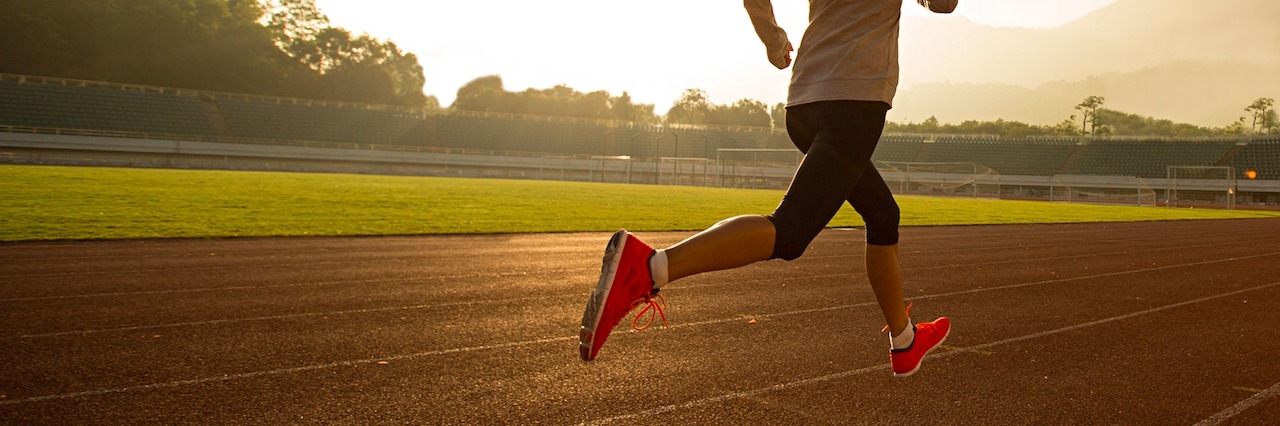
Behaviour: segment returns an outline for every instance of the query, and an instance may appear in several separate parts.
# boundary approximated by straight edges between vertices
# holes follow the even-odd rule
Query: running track
[[[906,289],[916,321],[947,314],[955,321],[952,335],[913,378],[894,379],[888,369],[883,323],[862,271],[861,230],[828,230],[798,262],[768,262],[679,281],[665,290],[672,328],[629,333],[619,328],[594,364],[578,361],[576,336],[583,305],[595,279],[607,233],[457,237],[249,239],[0,244],[0,424],[349,423],[880,424],[1118,424],[1280,424],[1280,219],[1112,224],[907,228],[902,232]],[[659,246],[676,242],[688,233],[641,233]]]

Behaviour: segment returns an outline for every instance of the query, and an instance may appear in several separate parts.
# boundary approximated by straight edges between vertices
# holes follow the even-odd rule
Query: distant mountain
[[[1123,46],[1129,55],[1124,61],[1149,60],[1163,61],[1173,59],[1238,60],[1267,64],[1280,64],[1280,3],[1266,0],[1119,0],[1111,5],[1058,28],[1059,32],[1103,43]]]
[[[1221,126],[1244,113],[1240,110],[1258,97],[1280,97],[1280,2],[1257,0],[1121,0],[1070,23],[1052,29],[995,28],[952,17],[905,17],[902,26],[902,79],[905,84],[895,105],[895,116],[916,120],[933,115],[943,121],[1004,118],[1041,124],[1057,123],[1074,112],[1073,107],[1087,95],[1106,96],[1108,108],[1209,126]]]
[[[989,120],[1000,118],[1039,124],[1055,124],[1078,112],[1073,108],[1089,95],[1105,96],[1107,108],[1204,126],[1221,127],[1247,114],[1243,109],[1259,97],[1280,98],[1280,65],[1271,66],[1230,62],[1185,61],[1165,64],[1132,72],[1100,74],[1077,80],[1047,82],[1032,87],[995,83],[965,83],[947,82],[918,84],[907,90],[900,90],[890,119],[918,122],[933,115],[943,122],[957,123],[966,120]]]

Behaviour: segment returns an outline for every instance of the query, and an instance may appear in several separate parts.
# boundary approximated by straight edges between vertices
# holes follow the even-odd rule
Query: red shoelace
[[[656,316],[661,317],[663,324],[663,328],[668,328],[667,319],[665,313],[665,298],[660,294],[644,296],[644,299],[635,301],[634,307],[643,304],[647,305],[641,309],[633,320],[633,328],[638,331],[643,331],[652,325]],[[645,325],[638,325],[639,319],[647,313],[649,314]]]

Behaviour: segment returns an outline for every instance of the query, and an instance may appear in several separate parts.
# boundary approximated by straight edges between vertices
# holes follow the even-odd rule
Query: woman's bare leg
[[[886,246],[867,244],[866,249],[865,260],[868,277],[880,307],[893,336],[900,334],[909,326],[904,304],[904,296],[902,279],[898,256],[899,250],[897,245]]]
[[[738,216],[724,220],[701,232],[665,250],[668,263],[668,278],[672,281],[700,273],[734,268],[769,259],[773,253],[775,238],[775,227],[770,220],[762,216]]]

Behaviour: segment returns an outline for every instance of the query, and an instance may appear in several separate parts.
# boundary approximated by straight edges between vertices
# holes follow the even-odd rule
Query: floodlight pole
[[[674,137],[673,157],[676,158],[680,157],[678,150],[679,142],[679,135],[673,131],[671,133]],[[678,185],[679,182],[679,175],[680,171],[679,160],[673,160],[673,175],[675,178]]]
[[[607,131],[603,136],[601,156],[606,156],[608,155],[607,151],[608,137],[615,132],[612,128],[611,130]]]
[[[634,159],[636,155],[635,154],[635,146],[637,137],[640,136],[640,133],[633,133],[630,138],[630,143],[629,156]],[[629,160],[628,164],[628,168],[627,181],[628,184],[632,183],[631,178],[631,163]]]
[[[704,158],[708,158],[709,160],[709,137],[704,133],[699,133],[698,135],[702,137],[704,140]]]
[[[654,170],[655,184],[661,185],[660,176],[660,161],[661,157],[660,150],[660,144],[662,140],[666,138],[667,135],[676,135],[673,131],[669,131],[664,133],[655,140],[654,165]]]

